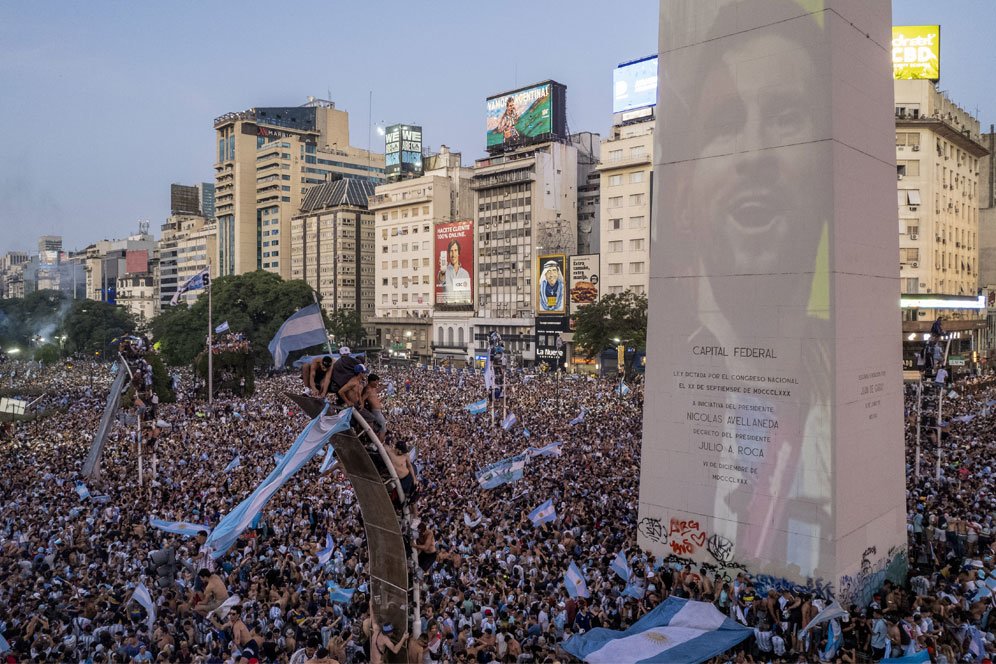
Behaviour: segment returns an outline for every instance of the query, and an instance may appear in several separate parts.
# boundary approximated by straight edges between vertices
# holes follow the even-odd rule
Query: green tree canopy
[[[616,339],[630,347],[644,349],[646,345],[647,321],[647,309],[648,301],[645,295],[625,291],[621,293],[603,296],[599,301],[579,309],[574,314],[576,325],[574,336],[575,347],[589,359],[603,350],[617,346]]]
[[[0,300],[0,346],[4,349],[15,347],[25,351],[37,339],[43,338],[49,340],[62,333],[64,321],[72,305],[72,301],[64,293],[54,290],[43,290],[30,293],[23,298]]]
[[[262,270],[235,276],[226,276],[212,280],[213,319],[212,325],[216,326],[227,320],[231,331],[245,334],[251,343],[256,366],[265,366],[273,361],[266,347],[283,322],[297,310],[313,302],[312,289],[302,280],[284,281],[277,275]],[[208,331],[208,298],[202,295],[190,308],[182,304],[164,311],[152,321],[151,328],[157,342],[161,342],[160,351],[168,363],[175,365],[190,364],[204,348]]]
[[[109,353],[110,344],[115,339],[133,333],[136,327],[134,317],[125,308],[98,301],[88,300],[77,300],[65,320],[65,333],[67,337],[65,348],[67,352],[80,352],[93,357],[98,352],[103,356]]]
[[[339,345],[359,346],[366,335],[358,312],[350,309],[340,309],[327,316],[329,321],[327,328],[329,332]]]

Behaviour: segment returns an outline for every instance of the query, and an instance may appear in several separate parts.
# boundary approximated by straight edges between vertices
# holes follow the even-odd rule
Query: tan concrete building
[[[141,222],[137,233],[120,240],[103,240],[88,246],[85,250],[84,268],[86,275],[86,298],[126,306],[137,318],[151,319],[159,309],[156,285],[156,263],[158,259],[156,241],[149,231],[148,222]],[[122,300],[123,289],[127,291]]]
[[[186,214],[172,214],[161,227],[162,235],[158,245],[159,253],[157,285],[159,306],[160,310],[168,308],[174,294],[185,281],[211,264],[213,277],[217,275],[217,224],[200,215]],[[180,297],[190,305],[200,296],[200,291],[191,291]]]
[[[653,163],[654,123],[652,119],[613,127],[610,136],[602,142],[600,171],[600,214],[601,294],[620,293],[627,290],[646,295],[649,283],[650,247],[650,185]]]
[[[424,360],[435,353],[441,356],[456,355],[462,360],[468,356],[472,310],[441,312],[447,326],[459,325],[464,328],[464,344],[446,345],[444,334],[442,343],[434,342],[432,335],[435,279],[437,266],[434,248],[435,224],[464,219],[474,219],[474,197],[470,186],[472,170],[461,166],[461,155],[443,146],[438,154],[423,158],[426,171],[424,176],[378,186],[370,202],[370,209],[375,215],[375,233],[377,242],[374,316],[371,323],[381,348],[390,356]]]
[[[374,315],[375,241],[373,213],[368,210],[368,200],[374,193],[374,185],[367,181],[347,178],[312,187],[306,191],[300,212],[290,220],[289,245],[290,279],[302,279],[321,294],[323,307],[330,312],[342,309],[358,311],[365,327]]]
[[[305,189],[334,179],[348,177],[375,183],[383,182],[385,156],[350,146],[348,113],[335,108],[334,102],[310,98],[307,103],[299,107],[261,107],[224,115],[215,120],[217,152],[215,192],[215,214],[218,224],[219,275],[238,274],[259,269],[273,272],[289,279],[291,272],[290,258],[285,248],[291,220],[302,206]]]

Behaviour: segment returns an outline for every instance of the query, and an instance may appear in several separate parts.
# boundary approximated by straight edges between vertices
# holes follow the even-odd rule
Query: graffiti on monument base
[[[854,575],[846,575],[841,577],[840,584],[839,600],[844,607],[853,604],[860,606],[867,606],[872,600],[873,595],[881,588],[885,580],[900,581],[904,578],[908,567],[907,552],[905,548],[896,546],[890,549],[885,556],[874,558],[877,554],[877,548],[873,546],[866,549],[863,553],[859,572]]]

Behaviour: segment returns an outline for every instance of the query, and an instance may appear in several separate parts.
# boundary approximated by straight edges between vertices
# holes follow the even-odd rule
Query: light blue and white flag
[[[819,625],[834,619],[849,618],[849,613],[841,607],[839,601],[835,600],[816,615],[798,633],[799,638],[804,637],[809,630]]]
[[[610,564],[610,569],[625,582],[628,582],[632,575],[632,571],[630,567],[627,559],[624,553],[620,550]]]
[[[131,600],[135,601],[147,611],[147,625],[151,633],[156,617],[155,605],[147,588],[144,584],[140,582],[133,592]]]
[[[646,592],[646,585],[644,580],[636,576],[632,576],[625,586],[623,591],[623,595],[631,597],[635,599],[643,599]]]
[[[3,654],[12,650],[8,642],[5,638],[3,634],[0,634],[0,654]]]
[[[528,517],[532,524],[536,527],[548,522],[555,521],[557,517],[556,509],[552,502],[552,499],[549,499],[535,508],[529,513]]]
[[[207,288],[210,284],[210,276],[209,269],[206,268],[186,280],[177,290],[170,302],[171,306],[175,306],[178,302],[180,297],[189,291]]]
[[[274,359],[274,366],[279,369],[283,366],[288,354],[292,351],[328,343],[328,339],[325,329],[319,304],[313,304],[302,308],[288,318],[282,325],[269,344],[268,349]]]
[[[326,537],[325,547],[317,552],[317,555],[320,565],[325,565],[331,558],[335,550],[335,546],[331,537],[327,532]]]
[[[465,408],[469,413],[476,415],[486,412],[488,405],[488,399],[482,399],[482,400],[469,404]]]
[[[461,389],[464,385],[465,378],[465,374],[461,373],[459,378],[457,387]]]
[[[564,579],[564,584],[568,593],[571,598],[583,597],[586,598],[590,596],[585,579],[576,564],[572,561],[565,572]]]
[[[520,480],[524,474],[524,468],[527,462],[527,457],[525,453],[506,458],[482,468],[474,474],[482,489],[488,490],[496,488],[502,485]]]
[[[230,327],[228,321],[226,320],[214,329],[215,334],[221,334],[225,332],[229,331]]]
[[[569,422],[570,425],[577,425],[584,422],[588,411],[586,407],[582,407],[582,408],[578,416]]]
[[[820,654],[821,661],[832,661],[843,644],[842,631],[838,619],[832,619],[828,627],[827,644],[825,648]]]
[[[232,471],[239,467],[241,463],[240,455],[236,455],[229,464],[225,467],[224,472],[227,473]]]
[[[523,427],[523,432],[522,432],[524,437],[529,438],[531,437],[531,433],[529,429],[527,427]]]
[[[669,597],[624,632],[601,628],[595,628],[583,634],[573,636],[562,645],[564,650],[590,664],[614,664],[648,662],[681,662],[691,664],[701,663],[732,648],[748,638],[754,632],[750,629],[725,616],[711,603]]]
[[[273,459],[276,464],[280,464],[283,460],[284,459],[284,455],[279,453],[274,453],[273,458]]]
[[[490,354],[486,357],[484,371],[484,384],[485,388],[489,393],[496,387],[494,370],[492,364]]]
[[[248,527],[269,501],[290,478],[325,446],[333,435],[349,428],[352,410],[348,408],[333,416],[327,416],[328,405],[326,405],[321,414],[309,423],[295,441],[282,460],[254,491],[219,522],[207,540],[207,544],[212,547],[212,557],[221,558]]]
[[[615,389],[616,393],[620,395],[620,396],[624,396],[630,393],[631,389],[623,381]]]
[[[346,603],[351,601],[352,597],[356,590],[355,588],[345,588],[338,585],[334,581],[329,581],[326,583],[329,593],[329,598],[331,602]]]
[[[324,473],[330,470],[338,463],[338,459],[334,457],[334,447],[330,444],[329,444],[320,468],[320,472]]]
[[[915,654],[901,657],[889,658],[879,660],[879,664],[925,664],[931,662],[930,655],[926,649]]]
[[[506,431],[510,429],[516,424],[517,420],[517,416],[513,413],[509,413],[503,420],[501,424],[502,428]]]
[[[169,533],[190,537],[195,536],[202,531],[208,531],[209,529],[203,525],[186,522],[175,521],[170,521],[154,518],[150,516],[149,521],[150,527]]]
[[[91,496],[90,492],[86,486],[82,481],[77,481],[75,485],[75,490],[78,495],[80,500],[88,500]]]
[[[387,381],[386,387],[384,391],[384,396],[387,397],[393,396],[397,393],[396,384],[392,381]]]
[[[562,449],[563,441],[557,441],[538,448],[529,448],[526,453],[530,456],[554,456],[559,457],[563,453]]]

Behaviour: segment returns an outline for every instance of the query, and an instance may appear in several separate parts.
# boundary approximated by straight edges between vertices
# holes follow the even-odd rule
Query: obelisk
[[[903,572],[906,547],[897,217],[889,0],[661,0],[647,375],[641,474],[639,544],[653,553],[706,564],[722,573],[749,572],[765,588],[795,587],[863,604],[882,578]]]

